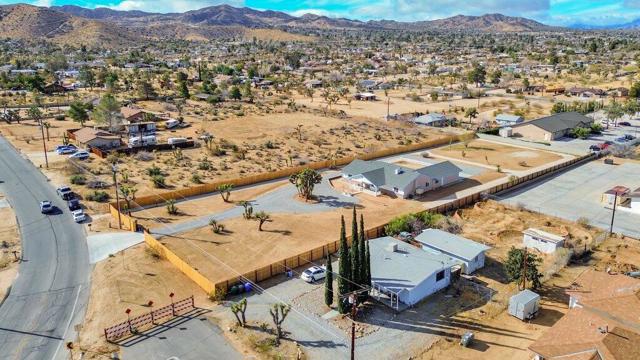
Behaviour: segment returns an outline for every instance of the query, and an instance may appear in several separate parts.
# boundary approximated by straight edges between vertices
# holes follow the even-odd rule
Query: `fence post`
[[[108,334],[107,332],[107,328],[104,328],[104,333],[106,341],[109,342]]]

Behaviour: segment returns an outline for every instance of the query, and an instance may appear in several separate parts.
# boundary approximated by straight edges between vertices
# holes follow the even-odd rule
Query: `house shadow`
[[[264,229],[261,231],[271,233],[276,233],[285,236],[290,236],[292,232],[288,230],[270,230]]]
[[[502,284],[508,284],[509,282],[506,272],[502,263],[496,259],[492,257],[487,255],[485,258],[485,266],[482,268],[477,270],[477,273]]]
[[[483,184],[479,181],[471,178],[467,178],[462,181],[455,184],[431,191],[428,191],[421,196],[413,198],[420,202],[428,202],[445,199],[450,200],[454,200],[458,198],[454,195],[458,192],[478,186]]]
[[[351,208],[355,205],[358,208],[362,208],[362,206],[356,203],[342,200],[336,196],[324,195],[316,195],[317,202],[330,207],[339,208]]]

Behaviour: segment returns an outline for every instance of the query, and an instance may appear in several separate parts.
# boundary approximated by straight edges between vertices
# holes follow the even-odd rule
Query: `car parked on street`
[[[58,188],[57,187],[56,193],[64,200],[69,200],[74,197],[74,193],[73,192],[69,186],[62,186]]]
[[[55,150],[58,155],[71,154],[72,154],[78,151],[78,149],[74,147],[62,147]]]
[[[630,122],[624,121],[622,122],[617,123],[621,126],[631,126]]]
[[[74,198],[75,199],[70,199],[67,203],[69,210],[72,211],[76,210],[81,209],[81,206],[79,200]]]
[[[43,200],[45,201],[41,201],[40,204],[41,213],[46,214],[52,212],[54,208],[51,202],[47,200]]]
[[[86,151],[82,150],[83,151],[79,151],[69,156],[70,159],[85,160],[89,158],[90,154]]]
[[[86,220],[86,215],[81,208],[72,212],[72,214],[73,218],[76,223],[80,223]]]
[[[301,279],[309,283],[313,283],[314,282],[325,278],[326,276],[326,270],[324,266],[321,267],[317,266],[312,266],[304,271],[301,275]]]

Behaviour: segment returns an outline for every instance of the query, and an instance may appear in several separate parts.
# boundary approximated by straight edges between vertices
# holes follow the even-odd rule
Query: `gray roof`
[[[524,119],[520,116],[508,114],[500,114],[496,116],[496,120],[499,121],[516,122],[520,122]]]
[[[530,290],[526,289],[525,289],[510,298],[509,302],[512,303],[526,304],[532,301],[536,301],[540,299],[540,296],[536,293]]]
[[[434,122],[437,122],[446,121],[447,119],[445,115],[440,113],[431,113],[429,114],[428,114],[417,117],[413,120],[415,123],[426,124],[430,124]]]
[[[427,229],[415,237],[415,240],[433,249],[448,253],[460,258],[467,260],[472,260],[481,253],[490,249],[490,247],[462,237],[437,229]]]
[[[431,178],[436,178],[436,179],[450,176],[454,175],[458,176],[463,170],[449,161],[444,161],[439,163],[428,166],[415,170],[417,172],[421,174],[429,176]]]
[[[593,123],[593,119],[592,119],[577,112],[563,112],[565,113],[560,113],[515,125],[514,128],[521,126],[532,125],[536,126],[551,133],[555,133],[578,127],[582,125],[583,126]]]
[[[367,161],[356,159],[342,169],[342,173],[350,175],[361,175],[376,186],[380,187],[384,186],[389,188],[396,187],[401,189],[414,180],[421,174],[434,178],[440,178],[455,175],[459,175],[462,170],[449,161],[446,161],[415,170],[394,164],[381,161]],[[400,169],[400,173],[396,174],[396,169]]]
[[[396,293],[404,289],[410,290],[422,282],[436,272],[448,267],[455,265],[455,261],[448,256],[440,254],[432,254],[409,244],[388,236],[369,240],[371,271],[372,281],[381,286]],[[388,249],[390,244],[397,244],[398,248],[398,252],[393,252]]]

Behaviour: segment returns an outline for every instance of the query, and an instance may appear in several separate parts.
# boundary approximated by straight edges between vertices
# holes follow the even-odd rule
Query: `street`
[[[64,344],[75,336],[74,326],[81,322],[89,293],[90,268],[85,235],[80,225],[74,223],[66,208],[66,204],[56,195],[55,190],[37,168],[24,158],[0,135],[0,190],[6,195],[18,218],[22,240],[22,261],[19,267],[19,274],[9,294],[0,308],[0,359],[65,359],[69,356]],[[50,200],[59,210],[57,214],[45,215],[40,213],[39,204],[40,200]]]

